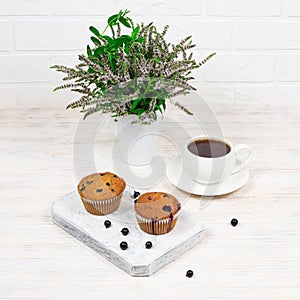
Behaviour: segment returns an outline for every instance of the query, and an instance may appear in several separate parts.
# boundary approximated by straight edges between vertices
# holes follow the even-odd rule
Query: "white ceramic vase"
[[[144,166],[150,164],[151,158],[155,155],[157,144],[158,124],[158,120],[149,125],[132,124],[132,120],[136,120],[136,117],[132,116],[126,116],[118,119],[117,128],[117,139],[119,143],[120,148],[120,152],[122,160],[129,165],[136,166]]]

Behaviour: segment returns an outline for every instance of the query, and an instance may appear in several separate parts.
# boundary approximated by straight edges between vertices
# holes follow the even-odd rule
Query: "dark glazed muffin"
[[[136,215],[140,228],[147,233],[155,235],[159,235],[167,233],[171,231],[174,227],[177,221],[179,212],[181,208],[180,204],[176,198],[170,194],[162,192],[151,192],[141,195],[137,200],[135,206]]]
[[[78,186],[78,191],[81,198],[84,206],[87,211],[92,214],[97,215],[106,215],[111,213],[115,211],[119,207],[123,192],[126,186],[125,181],[117,175],[110,172],[105,172],[103,173],[97,173],[89,175],[83,178],[80,182]]]

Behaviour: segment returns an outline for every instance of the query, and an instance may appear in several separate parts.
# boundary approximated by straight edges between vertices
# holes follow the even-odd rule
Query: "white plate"
[[[242,187],[247,181],[249,177],[249,172],[247,167],[236,173],[228,177],[227,179],[220,183],[207,185],[198,183],[191,178],[182,170],[181,163],[181,157],[179,156],[169,162],[167,169],[167,176],[171,183],[180,189],[186,192],[193,194],[205,196],[216,196],[230,193],[235,191]]]

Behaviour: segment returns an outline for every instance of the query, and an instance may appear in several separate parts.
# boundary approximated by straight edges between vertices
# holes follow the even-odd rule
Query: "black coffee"
[[[229,153],[231,149],[230,146],[225,143],[221,141],[210,139],[205,139],[201,140],[197,140],[188,145],[188,150],[192,153],[198,156],[210,158],[222,157]]]

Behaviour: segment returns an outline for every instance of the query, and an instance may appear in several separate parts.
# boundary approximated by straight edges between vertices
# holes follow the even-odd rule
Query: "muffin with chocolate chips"
[[[97,173],[89,175],[83,178],[80,182],[78,186],[78,191],[81,198],[84,206],[86,210],[90,213],[94,215],[106,215],[111,213],[118,209],[126,184],[124,180],[115,174],[108,172],[102,173]]]
[[[170,194],[162,192],[150,192],[141,195],[135,203],[135,209],[137,220],[141,229],[145,232],[154,235],[159,235],[164,234],[169,232],[173,229],[176,224],[181,206],[176,198]]]

